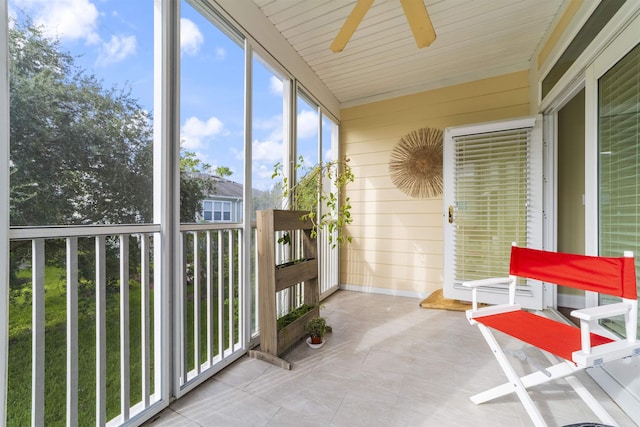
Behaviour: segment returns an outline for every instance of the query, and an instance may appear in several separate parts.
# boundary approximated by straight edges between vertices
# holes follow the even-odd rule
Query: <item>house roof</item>
[[[568,0],[424,0],[437,36],[429,48],[418,49],[399,1],[375,0],[343,51],[338,53],[330,52],[329,47],[357,0],[252,0],[267,18],[345,107],[528,69],[537,50],[543,43],[558,16],[563,13]]]
[[[212,176],[214,183],[214,190],[211,196],[242,199],[243,197],[243,185],[239,183],[216,176]]]

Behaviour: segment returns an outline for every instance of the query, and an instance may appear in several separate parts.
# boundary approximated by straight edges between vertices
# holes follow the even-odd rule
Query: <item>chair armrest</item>
[[[623,302],[604,305],[587,308],[585,309],[575,310],[570,313],[573,317],[589,322],[592,321],[626,314],[630,311],[631,307],[629,304]]]
[[[507,277],[501,277],[499,278],[490,278],[461,282],[464,287],[474,288],[499,284],[511,284],[511,278]]]
[[[472,308],[475,312],[478,308],[477,293],[477,289],[481,287],[486,287],[494,285],[506,284],[509,285],[509,295],[508,300],[509,304],[514,305],[515,303],[515,293],[516,289],[515,285],[516,281],[514,276],[509,277],[489,278],[468,281],[462,282],[462,285],[468,288],[471,288],[472,294]]]
[[[581,339],[581,348],[583,353],[587,355],[591,354],[591,338],[590,333],[591,327],[591,323],[602,319],[622,315],[627,315],[632,308],[630,304],[625,302],[611,304],[598,306],[577,310],[575,310],[570,313],[573,317],[580,319]]]

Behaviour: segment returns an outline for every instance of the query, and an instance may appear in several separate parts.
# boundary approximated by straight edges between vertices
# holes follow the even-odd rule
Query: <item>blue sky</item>
[[[48,35],[59,39],[62,47],[76,57],[76,63],[88,72],[103,80],[105,87],[130,87],[133,95],[148,111],[153,111],[153,0],[9,0],[9,16],[20,20],[26,15]],[[181,6],[181,94],[180,107],[181,143],[184,148],[196,153],[199,159],[213,167],[228,166],[234,174],[229,179],[244,182],[243,155],[243,67],[244,55],[243,50],[183,0]],[[259,62],[254,60],[253,161],[253,188],[267,189],[273,185],[271,178],[274,163],[282,160],[282,83]],[[311,162],[316,163],[315,147],[317,143],[317,112],[305,104],[299,101],[298,116],[298,144],[302,155]]]

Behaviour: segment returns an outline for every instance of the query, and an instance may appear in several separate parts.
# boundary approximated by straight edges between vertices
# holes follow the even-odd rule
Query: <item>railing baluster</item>
[[[44,426],[45,380],[44,374],[45,370],[45,298],[44,280],[45,276],[44,268],[45,264],[44,243],[44,239],[33,239],[32,244],[32,339],[32,416],[31,418],[32,426]]]
[[[105,236],[95,236],[96,268],[96,368],[96,426],[103,426],[106,422],[106,259]]]
[[[218,319],[219,349],[219,354],[222,360],[225,356],[225,351],[224,328],[225,324],[224,313],[224,274],[223,259],[224,238],[223,231],[217,231],[218,241],[218,294]]]
[[[244,255],[243,232],[240,230],[235,231],[236,237],[237,256],[238,264],[238,273],[236,279],[236,284],[238,291],[238,313],[239,313],[236,326],[239,330],[237,342],[242,346],[243,343],[248,341],[245,336],[246,332],[245,309],[247,306],[244,302],[246,298],[245,286],[243,286],[244,280],[249,275],[245,275],[243,266],[246,265],[243,263]]]
[[[78,241],[77,237],[71,237],[66,239],[66,267],[67,281],[66,285],[67,307],[67,362],[66,423],[68,427],[78,426],[78,379],[79,375],[78,368]]]
[[[200,280],[200,263],[199,238],[199,234],[196,230],[193,234],[193,255],[194,259],[193,266],[193,301],[194,299],[193,308],[194,315],[193,322],[193,336],[194,358],[194,368],[197,376],[201,373],[200,360]]]
[[[226,233],[228,237],[228,254],[227,258],[229,261],[228,269],[229,307],[228,321],[229,345],[231,353],[233,353],[235,349],[235,344],[234,333],[235,329],[234,314],[234,308],[235,300],[234,295],[235,273],[232,262],[233,260],[235,244],[235,240],[233,237],[233,230],[227,230]]]
[[[180,364],[182,384],[186,384],[188,380],[187,341],[187,322],[186,313],[187,291],[187,255],[187,232],[183,233],[180,233],[181,261],[183,272],[180,293],[180,297],[178,303],[179,321],[180,339],[178,343],[180,350]]]
[[[146,408],[149,406],[150,385],[150,335],[149,290],[150,281],[149,272],[149,236],[146,234],[141,234],[139,238],[140,239],[141,261],[141,355],[141,367],[142,371],[141,386],[143,407]]]
[[[129,309],[129,235],[121,233],[120,238],[120,341],[121,395],[121,414],[123,422],[128,420],[130,416],[130,345],[129,326],[130,322]]]
[[[214,274],[212,258],[213,255],[212,250],[212,245],[211,230],[206,230],[206,251],[207,261],[206,265],[207,277],[206,285],[207,295],[207,358],[210,367],[212,365],[213,355],[214,332],[213,305],[213,278]]]

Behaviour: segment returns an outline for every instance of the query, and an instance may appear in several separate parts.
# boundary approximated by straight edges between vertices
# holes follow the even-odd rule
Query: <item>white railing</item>
[[[11,424],[40,426],[49,424],[86,425],[137,425],[166,406],[167,387],[174,386],[169,393],[180,397],[244,354],[246,347],[258,334],[256,229],[252,228],[251,238],[245,243],[242,224],[181,224],[175,283],[163,284],[172,291],[162,291],[156,255],[160,246],[160,225],[17,227],[10,229],[11,255],[17,275],[11,285],[13,302],[9,315],[10,328],[15,332],[22,324],[28,351],[18,345],[14,334],[10,341],[8,419]],[[329,247],[323,232],[319,241],[320,273],[320,291],[327,296],[338,286],[337,249]],[[169,334],[160,326],[167,323],[166,307],[173,308],[172,330]],[[173,362],[173,378],[162,378],[170,357]],[[30,313],[31,323],[18,316],[19,305]],[[289,307],[300,296],[290,295],[282,305]],[[175,303],[171,307],[160,298],[169,293]],[[64,311],[56,323],[56,311]],[[63,357],[55,355],[62,346]],[[23,294],[14,294],[14,289],[23,290]],[[24,371],[30,362],[31,374]],[[171,335],[171,343],[161,342]],[[20,387],[28,389],[21,394],[17,391]],[[52,395],[65,396],[57,401]],[[17,371],[23,376],[13,378]],[[50,386],[57,381],[60,387]]]
[[[153,238],[159,236],[159,225],[131,225],[127,226],[50,227],[11,228],[10,234],[13,258],[27,254],[18,273],[31,273],[31,391],[30,423],[35,426],[66,422],[67,426],[118,424],[129,422],[160,401],[160,324],[161,312],[157,310],[160,292],[153,292],[152,282],[153,272]],[[47,319],[57,316],[55,297],[55,290],[50,276],[64,269],[64,329],[66,337],[55,333],[56,321],[48,324]],[[54,393],[44,392],[53,388],[48,381],[66,383],[65,399],[61,402],[54,400]],[[28,409],[9,404],[7,421],[18,424],[24,422],[25,415],[13,412]],[[11,383],[12,361],[24,360],[18,349],[12,350],[10,342],[10,378]],[[63,370],[58,365],[61,361],[55,355],[55,348],[66,345]],[[107,407],[108,393],[119,395],[119,401]],[[140,307],[131,306],[130,290],[134,289]],[[139,324],[132,326],[130,316],[132,311],[138,311]],[[47,267],[64,259],[64,267],[58,266],[53,274]],[[65,371],[65,378],[56,378],[46,373]],[[131,329],[137,330],[138,343],[131,343]],[[135,378],[136,397],[132,395],[131,377]],[[48,338],[62,341],[46,345]],[[86,269],[93,271],[92,277],[86,277]],[[115,391],[109,381],[120,384]],[[86,375],[92,364],[94,374]],[[13,329],[20,329],[20,325],[12,324]],[[138,372],[132,376],[132,365]],[[94,384],[93,390],[87,390],[89,384]],[[137,280],[130,280],[134,271]],[[91,405],[94,409],[80,409]],[[51,251],[51,257],[47,253],[47,246]]]
[[[318,235],[319,261],[319,276],[320,298],[321,300],[337,290],[339,286],[339,251],[337,246],[333,246],[329,242],[329,237],[327,227]],[[333,231],[332,241],[335,242],[337,238],[337,232]]]
[[[243,280],[245,273],[242,268],[244,254],[248,252],[243,249],[243,232],[242,225],[218,224],[181,224],[181,255],[182,275],[175,295],[178,302],[178,310],[176,318],[175,345],[176,362],[178,369],[179,388],[176,393],[178,397],[205,380],[244,353],[244,349],[242,344],[245,340],[243,327],[244,299]]]

